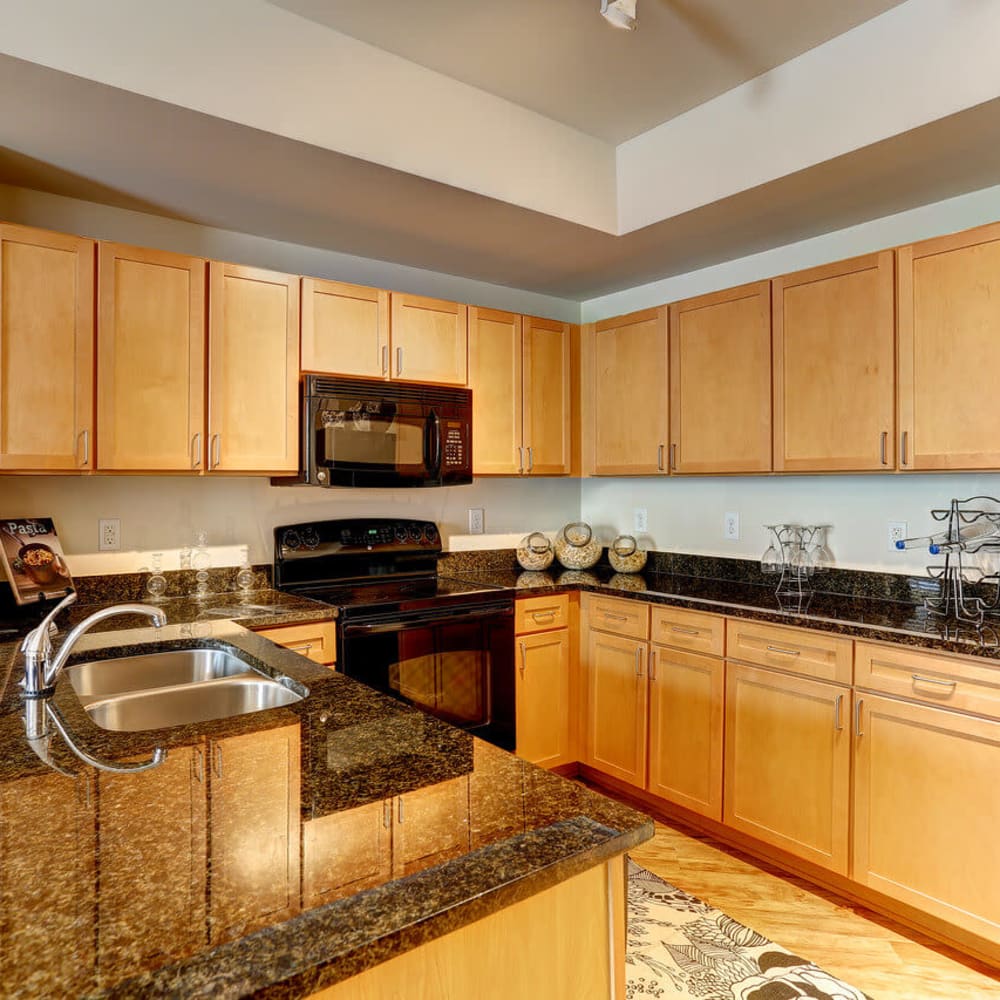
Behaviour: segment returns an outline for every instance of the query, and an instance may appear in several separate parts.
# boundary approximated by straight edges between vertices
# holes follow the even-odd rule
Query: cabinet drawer
[[[583,611],[587,624],[592,628],[642,640],[648,639],[649,629],[649,605],[642,602],[603,597],[590,594],[584,594]]]
[[[299,625],[285,626],[259,630],[257,634],[264,636],[279,645],[300,653],[315,662],[326,665],[333,665],[336,660],[336,624],[333,620]]]
[[[543,596],[516,600],[516,633],[521,634],[566,627],[569,623],[569,594],[563,594],[552,596]]]
[[[856,645],[856,686],[932,704],[1000,719],[1000,662],[971,657],[952,656],[914,650],[908,647],[859,641]]]
[[[723,656],[725,643],[725,620],[722,616],[691,611],[685,609],[655,606],[651,607],[650,641],[669,647],[717,656]]]
[[[726,654],[727,658],[775,668],[805,676],[849,685],[852,681],[852,640],[803,629],[782,627],[740,619],[728,618],[727,623]]]

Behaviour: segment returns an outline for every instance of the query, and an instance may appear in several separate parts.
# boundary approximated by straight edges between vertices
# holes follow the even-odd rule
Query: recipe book
[[[45,598],[61,597],[74,589],[53,522],[50,518],[2,518],[0,522],[0,557],[17,604],[35,603]]]

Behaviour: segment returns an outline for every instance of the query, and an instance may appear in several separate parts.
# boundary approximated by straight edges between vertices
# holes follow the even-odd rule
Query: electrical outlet
[[[726,540],[737,541],[740,539],[740,517],[739,513],[733,512],[728,512],[724,514],[724,537]]]
[[[648,531],[648,512],[647,508],[634,508],[633,529],[635,532],[644,533]]]
[[[889,551],[898,551],[896,544],[897,541],[901,541],[907,537],[907,523],[900,521],[890,521],[887,526],[888,530],[887,539]]]
[[[470,534],[483,534],[485,529],[485,512],[484,508],[468,508],[468,528]]]
[[[121,518],[104,518],[99,520],[99,551],[121,551]]]

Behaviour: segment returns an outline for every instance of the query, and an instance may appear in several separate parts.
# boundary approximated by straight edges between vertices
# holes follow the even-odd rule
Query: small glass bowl
[[[572,570],[588,569],[598,562],[602,554],[603,548],[599,541],[594,538],[591,527],[583,522],[572,522],[565,525],[560,531],[555,542],[555,554],[561,564],[566,568]]]
[[[623,534],[616,537],[609,548],[608,553],[609,562],[614,570],[618,573],[638,573],[643,569],[647,561],[648,555],[646,551],[639,548],[636,540],[632,535]]]
[[[540,532],[533,532],[521,540],[516,551],[517,561],[524,570],[531,571],[541,571],[546,569],[552,564],[555,553],[551,542],[547,536]]]

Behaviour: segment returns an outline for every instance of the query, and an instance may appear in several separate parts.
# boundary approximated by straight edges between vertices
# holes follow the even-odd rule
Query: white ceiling
[[[275,5],[616,145],[713,98],[901,3],[897,0],[638,0],[639,28],[632,33],[613,28],[599,16],[599,0],[272,0]]]

